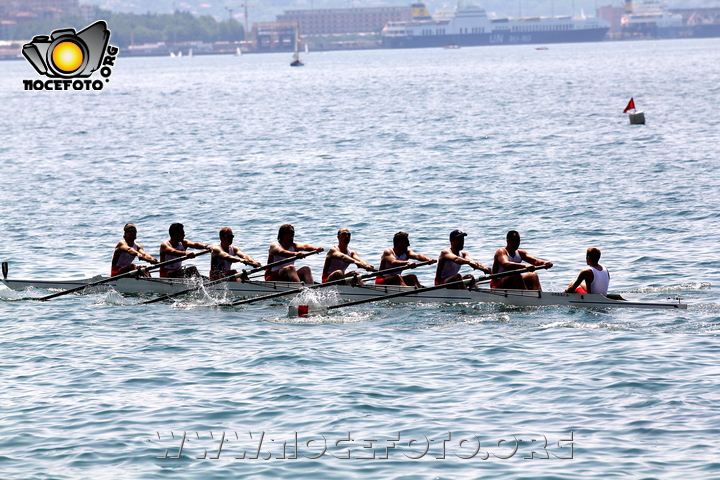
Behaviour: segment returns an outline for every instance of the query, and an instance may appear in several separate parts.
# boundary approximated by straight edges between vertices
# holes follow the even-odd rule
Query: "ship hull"
[[[605,38],[608,28],[596,28],[571,31],[527,32],[520,33],[502,32],[467,34],[429,35],[413,35],[393,37],[389,36],[383,37],[382,43],[384,48],[416,48],[443,47],[448,45],[469,46],[509,45],[528,44],[573,43],[586,42],[599,42]]]

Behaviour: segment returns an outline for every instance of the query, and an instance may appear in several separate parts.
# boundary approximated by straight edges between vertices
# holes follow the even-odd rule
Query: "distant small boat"
[[[294,51],[293,60],[289,66],[295,67],[304,66],[304,64],[300,61],[299,56],[300,37],[299,35],[300,25],[298,21],[296,28],[295,44]]]
[[[182,51],[179,51],[177,57],[182,57]]]
[[[459,49],[460,47],[459,45],[455,44],[449,44],[451,45],[446,45],[442,48],[447,49]]]
[[[237,47],[236,52],[236,56],[240,56],[242,55],[242,51],[241,51],[240,47]]]
[[[188,55],[189,57],[193,57],[193,53],[192,49],[190,49]]]
[[[548,47],[542,46],[541,47],[537,47],[534,49],[539,50],[548,50]]]
[[[171,58],[175,58],[177,56],[172,52],[170,52],[170,56]]]

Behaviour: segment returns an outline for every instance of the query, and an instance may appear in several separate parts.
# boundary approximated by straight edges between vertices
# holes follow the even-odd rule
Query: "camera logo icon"
[[[54,78],[83,78],[88,77],[101,66],[105,50],[109,42],[110,34],[105,21],[99,21],[78,32],[71,28],[54,30],[50,36],[44,35],[35,36],[31,42],[23,46],[22,54],[31,64],[39,74]]]

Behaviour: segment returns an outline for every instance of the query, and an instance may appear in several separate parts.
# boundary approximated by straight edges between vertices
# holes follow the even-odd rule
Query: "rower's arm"
[[[301,251],[317,252],[318,253],[324,251],[324,247],[316,247],[309,244],[305,244],[295,243],[295,246],[296,250]]]
[[[387,269],[387,268],[407,265],[413,262],[405,260],[400,260],[394,255],[392,247],[383,252],[381,259],[381,265],[383,269]],[[385,264],[383,267],[383,263]]]
[[[437,263],[437,259],[431,259],[431,258],[421,254],[416,253],[408,248],[408,258],[410,258],[418,260],[425,262],[431,262],[431,264],[433,264]]]
[[[211,248],[209,245],[196,242],[192,242],[190,241],[184,240],[184,245],[185,243],[186,248],[191,248],[205,250],[211,251]]]
[[[246,254],[236,247],[234,247],[235,249],[236,255],[241,261],[243,263],[250,266],[257,267],[261,266],[261,264],[254,259],[254,258],[247,254]]]
[[[485,273],[491,273],[491,269],[474,260],[470,256],[462,257],[456,256],[456,258],[462,260],[462,262],[457,261],[454,263],[465,264],[470,265],[473,269],[482,271]]]
[[[142,246],[142,245],[137,244],[138,249],[136,253],[137,253],[137,257],[150,263],[158,263],[158,260],[153,257],[145,252],[143,247]],[[134,249],[130,248],[130,250],[134,251]]]
[[[587,269],[580,272],[576,280],[570,284],[564,292],[567,293],[574,293],[577,288],[581,285],[583,281],[589,286],[594,279],[594,275],[593,275],[591,270]]]
[[[270,257],[275,255],[287,258],[299,255],[299,252],[295,252],[288,250],[284,249],[278,242],[275,242],[270,245],[269,251]],[[297,244],[296,247],[297,249]]]
[[[363,260],[361,258],[357,253],[356,251],[352,251],[351,254],[351,258],[355,261],[352,263],[354,263],[359,267],[371,272],[376,270],[374,267]]]
[[[521,257],[524,261],[532,265],[537,266],[547,266],[547,268],[551,268],[553,265],[553,263],[539,259],[533,257],[523,250],[518,250]]]

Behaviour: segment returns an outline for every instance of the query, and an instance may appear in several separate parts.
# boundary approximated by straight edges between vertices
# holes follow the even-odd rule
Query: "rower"
[[[241,263],[258,268],[261,264],[248,255],[242,252],[240,248],[232,244],[234,237],[232,229],[228,227],[224,227],[219,232],[220,243],[212,247],[212,251],[210,273],[210,280],[216,280],[225,277],[237,274],[237,270],[232,269],[232,263]],[[235,281],[242,281],[242,278],[236,278]]]
[[[289,257],[305,258],[306,254],[301,252],[307,252],[318,253],[324,250],[322,247],[317,247],[307,244],[298,243],[294,241],[295,232],[293,225],[285,224],[280,227],[278,232],[277,241],[273,242],[269,247],[268,264],[276,262]],[[306,284],[312,284],[314,283],[310,267],[305,266],[297,270],[294,265],[295,259],[286,264],[273,267],[265,273],[265,281],[272,281],[303,282]]]
[[[158,263],[158,260],[146,253],[143,247],[135,242],[137,235],[137,229],[135,225],[131,223],[127,223],[124,227],[124,234],[123,239],[116,246],[113,254],[111,266],[111,276],[115,276],[124,273],[132,271],[139,268],[137,265],[133,264],[135,257],[150,263]],[[146,271],[139,276],[150,277],[150,273]]]
[[[346,228],[339,230],[337,234],[338,241],[338,245],[330,249],[327,254],[323,269],[322,278],[323,283],[357,275],[357,271],[345,273],[347,268],[351,263],[372,273],[377,270],[373,267],[360,258],[356,251],[349,249],[349,243],[351,239],[351,232]],[[357,284],[363,284],[362,280],[357,279]]]
[[[610,277],[609,271],[598,263],[601,255],[600,249],[595,248],[588,248],[586,254],[586,263],[590,268],[581,271],[576,280],[569,285],[564,293],[586,293],[599,294],[607,296]],[[585,285],[582,285],[583,281]]]
[[[507,233],[506,238],[506,247],[498,249],[495,254],[492,270],[492,274],[525,268],[532,273],[528,273],[522,276],[519,274],[491,280],[491,288],[527,290],[541,290],[541,287],[538,275],[534,272],[534,267],[541,266],[552,267],[553,263],[532,257],[524,250],[519,250],[519,246],[521,241],[520,234],[516,231],[512,230]],[[522,262],[530,263],[530,266],[523,264]]]
[[[393,238],[393,247],[385,250],[381,256],[380,270],[406,265],[410,265],[413,269],[415,264],[409,260],[429,261],[431,265],[437,261],[424,255],[416,253],[409,248],[410,244],[408,233],[401,231],[395,234]],[[422,287],[416,275],[385,274],[376,276],[376,284],[411,286]]]
[[[210,251],[211,247],[207,245],[187,240],[185,238],[184,226],[179,223],[173,223],[169,228],[170,239],[163,242],[160,247],[160,258],[161,262],[182,256],[195,257],[195,253],[185,251],[188,248],[200,249]],[[200,275],[196,267],[182,267],[182,260],[160,268],[160,277],[167,278],[175,278],[196,277]]]
[[[436,270],[435,285],[439,285],[447,283],[456,282],[463,279],[472,279],[473,275],[469,275],[462,276],[459,272],[463,265],[468,265],[474,269],[483,271],[485,273],[490,273],[491,269],[470,258],[467,252],[462,250],[464,247],[464,239],[468,234],[457,229],[451,232],[449,236],[450,243],[450,247],[441,251],[438,261]],[[463,289],[468,289],[464,283],[460,283],[455,286],[448,288]]]

